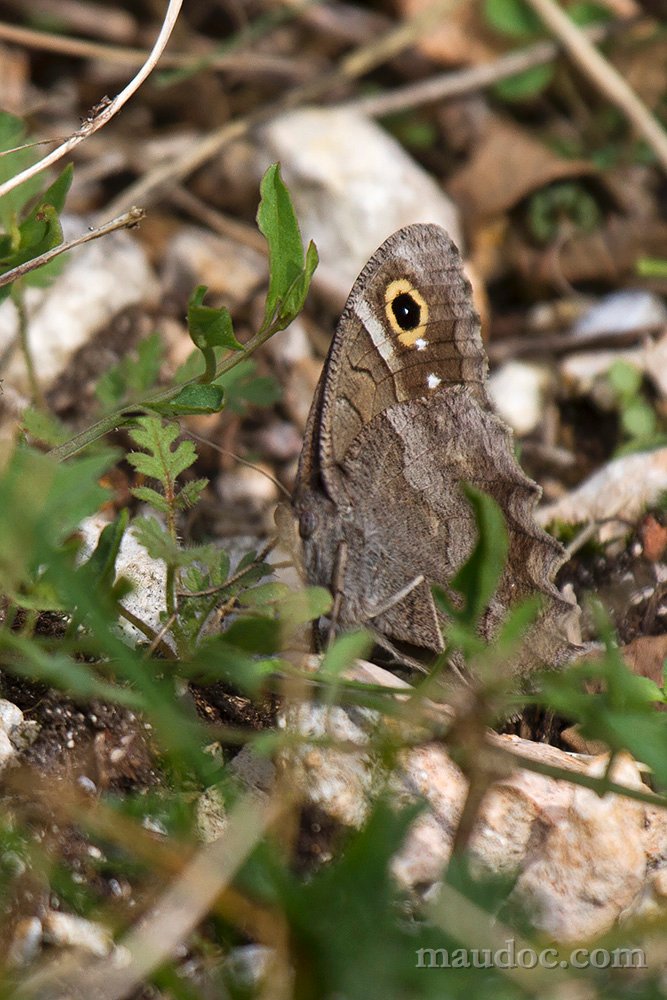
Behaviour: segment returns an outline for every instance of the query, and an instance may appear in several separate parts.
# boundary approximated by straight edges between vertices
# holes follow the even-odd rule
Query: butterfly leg
[[[378,605],[372,605],[365,603],[364,609],[365,619],[369,621],[382,615],[395,606],[400,603],[415,589],[424,582],[424,576],[420,574],[398,591],[391,595],[391,597],[382,604]]]
[[[348,546],[345,541],[341,541],[338,546],[333,570],[332,587],[333,601],[331,613],[329,620],[329,627],[326,645],[328,649],[336,635],[339,620],[342,601],[344,593],[343,587],[348,555]]]

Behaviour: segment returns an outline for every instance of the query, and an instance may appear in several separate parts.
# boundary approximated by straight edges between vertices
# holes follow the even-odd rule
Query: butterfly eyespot
[[[411,294],[404,292],[396,296],[391,303],[391,308],[398,325],[404,330],[411,330],[420,325],[421,309],[420,305]]]
[[[385,310],[391,329],[396,335],[401,346],[422,351],[428,347],[428,341],[425,336],[429,317],[429,307],[421,292],[407,279],[400,279],[390,282],[385,291]]]
[[[317,521],[314,513],[308,509],[301,512],[299,519],[299,534],[302,539],[307,539],[312,536],[315,530]]]

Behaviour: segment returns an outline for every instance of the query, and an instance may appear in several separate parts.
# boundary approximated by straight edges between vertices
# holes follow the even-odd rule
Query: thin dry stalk
[[[140,87],[155,67],[167,43],[175,25],[183,0],[169,0],[169,4],[162,27],[154,46],[145,62],[129,84],[112,101],[103,100],[98,108],[94,109],[79,129],[63,143],[45,157],[35,163],[0,186],[0,198],[28,179],[40,173],[61,159],[85,139],[103,127],[113,118]]]
[[[141,209],[133,207],[128,212],[97,227],[91,227],[89,231],[70,241],[62,243],[48,251],[0,275],[0,287],[9,284],[23,277],[30,272],[48,263],[56,257],[77,247],[121,229],[136,227],[145,217],[145,212]]]
[[[667,134],[655,117],[619,73],[594,46],[582,31],[553,0],[528,0],[529,4],[549,29],[559,40],[565,50],[578,67],[598,88],[604,95],[623,112],[638,133],[649,143],[662,167],[667,172]]]

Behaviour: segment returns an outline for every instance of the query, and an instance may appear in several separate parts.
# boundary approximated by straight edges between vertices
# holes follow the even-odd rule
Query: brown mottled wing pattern
[[[485,388],[486,361],[470,291],[456,247],[439,226],[415,225],[394,234],[378,251],[359,275],[337,328],[311,410],[291,510],[300,530],[304,570],[310,582],[341,590],[337,625],[366,624],[392,641],[437,651],[442,648],[441,625],[429,590],[434,583],[446,587],[475,545],[475,525],[460,483],[468,482],[488,492],[500,504],[508,524],[510,547],[507,567],[482,629],[490,638],[509,606],[529,594],[540,592],[546,599],[542,619],[534,629],[519,669],[523,670],[540,661],[558,662],[568,644],[564,628],[572,609],[553,585],[553,576],[564,555],[560,546],[537,526],[532,515],[540,490],[521,470],[514,457],[510,432],[491,410]],[[337,556],[344,550],[342,569]]]
[[[478,318],[472,305],[470,286],[463,273],[458,249],[440,226],[423,224],[406,227],[390,237],[368,262],[356,280],[338,324],[311,409],[297,481],[304,484],[321,477],[332,499],[337,489],[337,466],[358,432],[389,406],[424,395],[428,390],[428,376],[436,373],[444,385],[463,383],[478,386],[485,399],[486,358],[481,341]],[[421,343],[404,348],[388,325],[384,301],[385,290],[393,281],[406,281],[420,290],[430,308]]]

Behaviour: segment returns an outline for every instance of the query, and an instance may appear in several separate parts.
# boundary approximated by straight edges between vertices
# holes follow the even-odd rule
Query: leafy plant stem
[[[196,376],[184,382],[152,394],[140,403],[122,407],[103,418],[73,437],[63,444],[50,450],[48,454],[58,461],[65,461],[108,433],[128,424],[138,416],[151,412],[151,408],[153,404],[168,402],[178,395],[186,385],[200,384],[200,376]],[[218,363],[215,372],[215,379],[225,374],[251,355],[274,335],[280,328],[280,323],[274,322],[265,329],[261,330],[248,341],[242,352],[230,353]]]
[[[21,349],[24,358],[32,399],[35,406],[42,410],[47,409],[43,393],[37,377],[29,341],[28,330],[29,324],[23,289],[20,282],[16,282],[12,291],[12,298],[18,315],[18,330]]]

